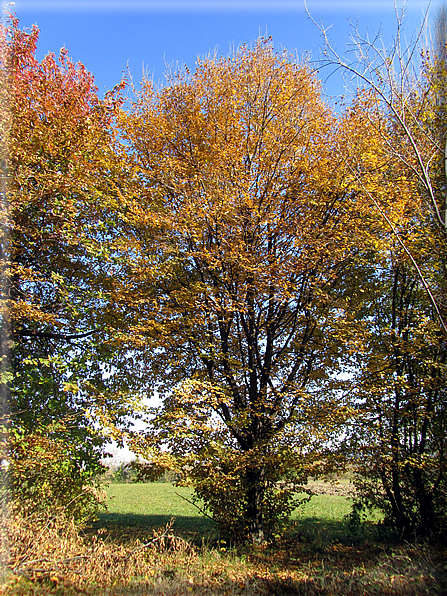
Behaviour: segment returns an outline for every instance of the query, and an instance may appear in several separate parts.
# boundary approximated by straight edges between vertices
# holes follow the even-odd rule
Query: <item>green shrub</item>
[[[2,433],[1,499],[5,502],[13,502],[30,513],[40,511],[62,509],[68,517],[79,521],[93,515],[100,507],[104,496],[94,478],[95,470],[89,469],[78,458],[73,446],[62,438],[57,436],[64,424],[56,423],[50,426],[38,428],[32,433],[16,428],[9,429],[3,428]]]

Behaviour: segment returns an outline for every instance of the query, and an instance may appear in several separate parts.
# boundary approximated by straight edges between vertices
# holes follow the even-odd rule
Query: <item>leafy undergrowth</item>
[[[227,550],[221,545],[199,547],[174,534],[171,523],[145,537],[140,533],[137,539],[128,531],[110,538],[108,530],[100,529],[84,535],[61,515],[45,516],[41,515],[27,516],[12,513],[2,520],[2,546],[3,582],[1,593],[7,595],[37,595],[134,596],[231,595],[361,595],[367,594],[408,596],[425,594],[440,595],[447,593],[447,552],[426,546],[400,546],[363,541],[352,544],[314,539],[309,535],[296,534],[280,541],[276,545],[240,550]]]

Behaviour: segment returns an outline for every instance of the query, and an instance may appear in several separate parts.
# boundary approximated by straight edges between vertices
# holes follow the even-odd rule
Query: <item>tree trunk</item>
[[[248,488],[247,493],[247,505],[246,518],[248,522],[249,537],[253,544],[261,544],[266,537],[264,533],[264,524],[262,504],[264,493],[264,484],[265,468],[263,467],[249,467],[246,471],[246,479]]]
[[[433,493],[427,485],[424,481],[422,470],[415,468],[413,475],[413,479],[416,491],[420,520],[419,534],[431,540],[436,534],[436,525],[434,508],[433,503]]]

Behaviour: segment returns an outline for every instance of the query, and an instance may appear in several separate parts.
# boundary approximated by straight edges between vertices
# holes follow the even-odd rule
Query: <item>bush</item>
[[[380,534],[384,537],[411,542],[427,539],[434,543],[438,542],[445,543],[447,539],[447,482],[442,475],[440,481],[435,484],[429,472],[408,463],[400,469],[394,484],[389,488],[391,472],[385,461],[380,461],[375,468],[359,468],[354,480],[356,491],[350,523],[357,524],[365,511],[379,510],[384,516],[380,529]],[[438,476],[440,470],[435,470]]]
[[[163,451],[150,462],[134,462],[140,481],[159,481],[163,479],[169,479],[179,485],[192,485],[194,491],[192,502],[200,511],[218,524],[222,538],[236,544],[251,540],[250,515],[248,514],[250,505],[250,491],[256,488],[259,501],[260,521],[263,539],[271,540],[281,533],[294,509],[310,498],[310,491],[305,488],[309,471],[302,465],[293,449],[283,446],[279,449],[253,449],[247,452],[241,452],[226,445],[211,442],[199,452],[181,457],[174,457]],[[250,475],[259,472],[259,478],[250,482]]]
[[[252,530],[249,525],[250,491],[256,490],[260,505],[259,512],[264,538],[270,541],[282,531],[294,509],[310,498],[301,496],[306,492],[307,474],[303,469],[297,466],[293,456],[293,450],[280,450],[261,453],[254,449],[250,452],[243,453],[216,445],[209,445],[206,455],[188,472],[195,490],[195,500],[202,501],[210,515],[219,525],[224,534],[233,542],[241,542],[250,537]]]
[[[94,480],[93,471],[88,469],[77,458],[75,449],[68,443],[56,435],[62,423],[40,428],[31,433],[16,428],[10,429],[3,428],[2,435],[1,498],[3,502],[13,502],[29,514],[40,511],[52,511],[60,509],[64,511],[66,516],[77,521],[90,517],[100,508],[104,496],[101,492],[98,483]]]

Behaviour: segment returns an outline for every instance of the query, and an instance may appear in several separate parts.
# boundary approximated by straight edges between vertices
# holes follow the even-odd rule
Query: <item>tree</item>
[[[431,51],[424,44],[424,31],[428,16],[428,10],[420,28],[406,44],[403,37],[403,11],[399,14],[396,8],[397,28],[394,43],[387,49],[378,35],[372,40],[362,35],[357,27],[353,31],[351,48],[347,60],[340,56],[331,44],[326,30],[314,22],[321,32],[326,44],[321,64],[322,68],[335,66],[348,79],[347,88],[356,95],[360,88],[374,97],[375,106],[370,124],[377,127],[387,148],[377,168],[387,169],[390,162],[394,164],[395,171],[412,181],[416,190],[414,194],[416,202],[423,198],[420,216],[426,221],[427,226],[436,230],[435,250],[439,252],[443,273],[438,279],[438,288],[428,282],[430,272],[426,272],[416,253],[412,254],[398,230],[387,216],[386,210],[373,194],[369,194],[378,214],[385,220],[412,264],[428,296],[444,334],[447,334],[447,327],[445,311],[446,277],[447,205],[446,183],[447,179],[447,143],[445,133],[446,105],[446,60],[445,31],[438,35],[438,47]],[[352,172],[362,186],[363,172],[351,164]],[[445,29],[445,15],[441,17],[439,30]],[[350,86],[355,81],[355,90]]]
[[[323,65],[336,65],[371,97],[372,107],[365,115],[382,136],[384,152],[376,154],[377,167],[384,181],[394,181],[398,205],[406,205],[399,218],[393,217],[384,201],[383,194],[364,184],[364,172],[361,162],[349,164],[351,170],[389,230],[367,264],[371,283],[363,285],[363,299],[356,302],[365,346],[358,353],[358,367],[353,392],[357,397],[362,423],[353,429],[352,451],[359,471],[359,501],[381,507],[386,515],[386,521],[402,537],[407,539],[419,536],[438,537],[445,531],[446,471],[445,453],[446,403],[445,399],[446,283],[446,227],[445,46],[431,53],[421,44],[423,26],[407,46],[402,39],[403,15],[397,15],[397,37],[389,49],[377,38],[371,41],[354,30],[354,53],[352,61],[342,59],[332,47],[324,31],[326,43]]]
[[[104,379],[112,358],[108,343],[112,334],[110,307],[107,296],[113,281],[111,239],[115,238],[113,216],[122,167],[114,147],[115,141],[113,124],[121,101],[116,91],[99,100],[93,78],[81,63],[73,64],[63,47],[58,62],[52,53],[39,62],[35,56],[39,30],[20,31],[18,20],[11,15],[9,25],[0,28],[1,75],[3,96],[1,130],[3,186],[1,190],[2,224],[0,242],[2,281],[0,307],[2,330],[2,389],[4,411],[9,406],[10,426],[27,434],[46,426],[65,443],[73,463],[72,473],[87,479],[98,472],[104,443],[104,425],[122,422],[133,409],[123,398],[124,391],[108,391]]]
[[[315,468],[323,445],[346,413],[335,389],[338,381],[331,374],[342,356],[345,303],[340,281],[363,232],[367,237],[368,219],[345,160],[353,142],[362,138],[357,131],[362,112],[361,104],[338,121],[321,99],[320,84],[307,65],[299,65],[286,53],[276,55],[269,40],[261,40],[251,49],[243,47],[230,57],[199,62],[195,74],[181,73],[165,87],[158,90],[145,80],[129,115],[123,115],[122,134],[139,180],[125,220],[133,234],[125,285],[118,293],[126,301],[130,333],[140,350],[139,367],[148,380],[163,378],[157,389],[164,398],[164,406],[158,411],[146,443],[159,449],[162,444],[189,478],[216,519],[235,535],[258,542],[271,533],[283,510],[293,509],[292,494]]]
[[[445,534],[446,476],[446,437],[445,428],[447,417],[445,344],[423,287],[402,250],[397,247],[387,257],[370,254],[368,282],[358,280],[363,299],[357,301],[360,326],[363,331],[363,349],[358,350],[356,358],[357,369],[351,389],[359,414],[355,424],[347,430],[352,462],[357,470],[357,506],[378,507],[385,513],[385,525],[402,538],[408,540],[423,537],[434,539]]]

